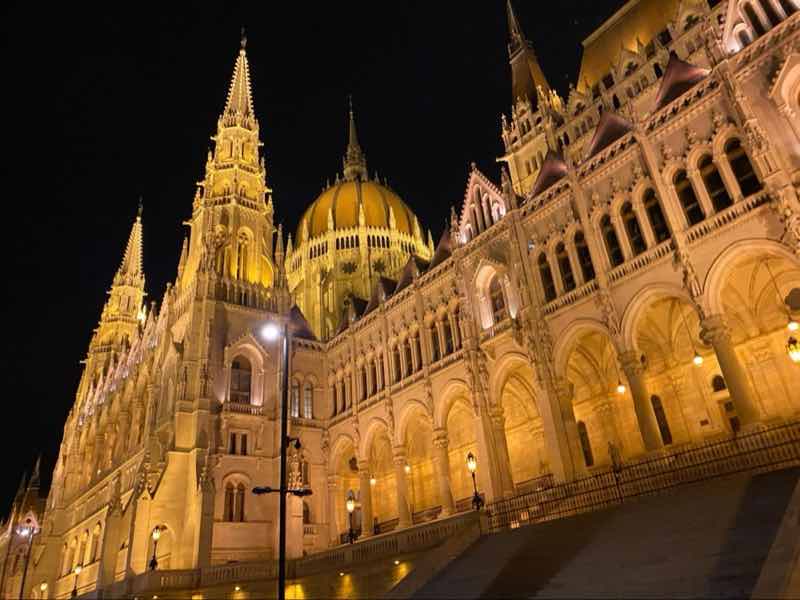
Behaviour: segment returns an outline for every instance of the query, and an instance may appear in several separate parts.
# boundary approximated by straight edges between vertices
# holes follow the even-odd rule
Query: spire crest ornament
[[[249,69],[249,65],[245,48],[247,39],[243,29],[239,53],[237,57],[222,117],[223,124],[227,126],[233,126],[237,125],[249,129],[253,129],[255,124]]]
[[[345,180],[352,180],[357,179],[366,180],[368,177],[366,159],[358,141],[357,132],[352,101],[352,96],[349,96],[349,130],[348,143],[343,163],[344,165],[344,176]]]

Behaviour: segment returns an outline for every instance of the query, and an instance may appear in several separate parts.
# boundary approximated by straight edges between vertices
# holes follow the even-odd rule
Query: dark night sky
[[[3,199],[6,241],[4,316],[6,358],[3,363],[5,418],[0,443],[0,511],[8,505],[21,475],[42,451],[44,478],[49,480],[88,344],[122,253],[140,195],[144,197],[145,267],[150,298],[158,300],[175,273],[185,221],[225,97],[238,47],[240,26],[246,25],[255,105],[278,219],[293,230],[301,212],[318,194],[324,181],[340,170],[345,143],[347,94],[353,93],[360,138],[371,170],[385,176],[437,238],[452,205],[461,201],[471,160],[492,178],[499,181],[495,157],[501,154],[499,114],[510,109],[510,74],[507,61],[507,32],[504,1],[430,2],[224,3],[182,9],[138,3],[106,4],[104,13],[77,3],[59,3],[50,8],[34,2],[4,7],[4,87]],[[569,81],[576,80],[581,41],[622,4],[621,0],[543,2],[539,0],[516,0],[517,13],[552,85],[565,95]]]

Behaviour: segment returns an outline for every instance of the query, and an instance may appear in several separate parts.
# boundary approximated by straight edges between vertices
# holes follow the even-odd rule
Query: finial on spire
[[[138,202],[137,219],[141,219],[143,212],[143,198],[140,194]]]
[[[240,35],[240,47],[243,52],[246,49],[247,41],[246,29],[243,25],[241,28]]]
[[[364,179],[368,178],[366,160],[364,154],[359,144],[358,140],[352,100],[352,95],[348,95],[349,113],[349,129],[348,144],[344,160],[344,176],[346,180],[352,180],[357,178]]]
[[[240,43],[240,50],[235,63],[234,70],[230,85],[222,118],[225,125],[239,125],[251,130],[254,124],[254,116],[248,59],[245,50],[247,39],[243,28]]]

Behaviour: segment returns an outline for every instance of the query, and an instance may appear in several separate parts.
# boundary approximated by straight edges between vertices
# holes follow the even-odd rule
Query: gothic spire
[[[506,5],[510,39],[508,46],[509,55],[512,73],[512,102],[516,103],[519,99],[528,98],[534,111],[538,105],[538,97],[540,92],[548,92],[551,88],[539,64],[535,53],[530,43],[525,36],[514,11],[511,0],[507,0]]]
[[[142,203],[140,197],[139,209],[131,230],[121,264],[114,278],[114,285],[121,285],[125,284],[140,287],[144,287],[144,277],[142,261],[143,252],[142,245]]]
[[[361,179],[367,179],[367,170],[366,159],[358,141],[356,126],[352,101],[352,96],[349,99],[349,131],[348,144],[344,160],[344,177],[346,180]]]
[[[238,125],[249,128],[250,121],[254,116],[249,69],[249,65],[246,52],[247,39],[243,30],[239,53],[236,60],[223,115],[223,119],[226,125]]]

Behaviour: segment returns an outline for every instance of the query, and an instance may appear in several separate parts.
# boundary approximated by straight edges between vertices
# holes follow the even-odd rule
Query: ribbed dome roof
[[[415,215],[396,193],[376,181],[354,179],[339,181],[324,191],[309,207],[304,214],[297,229],[296,239],[298,243],[304,241],[302,233],[306,224],[308,228],[308,235],[313,238],[323,234],[328,230],[328,213],[332,212],[334,230],[341,230],[358,226],[359,205],[363,204],[364,209],[365,225],[371,227],[389,228],[390,216],[390,208],[394,215],[397,231],[413,236]]]

